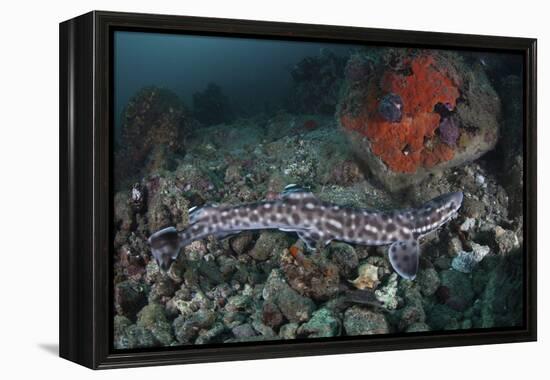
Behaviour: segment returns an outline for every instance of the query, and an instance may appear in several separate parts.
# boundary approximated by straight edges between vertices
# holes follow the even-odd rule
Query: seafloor
[[[119,183],[114,199],[114,348],[121,349],[145,347],[311,338],[519,326],[523,320],[523,263],[522,160],[521,149],[510,149],[507,140],[501,138],[495,149],[478,159],[431,173],[418,184],[390,191],[367,169],[351,148],[338,120],[332,115],[278,111],[243,117],[215,125],[190,128],[185,136],[168,136],[182,146],[172,151],[151,151],[141,167]],[[418,206],[436,196],[453,191],[463,191],[464,201],[457,218],[422,239],[420,271],[414,282],[401,278],[391,269],[385,247],[356,246],[334,241],[323,249],[308,253],[295,234],[271,230],[244,232],[222,240],[211,238],[195,242],[183,250],[168,272],[162,272],[150,255],[147,238],[158,229],[172,225],[182,230],[187,224],[187,210],[192,206],[213,202],[230,205],[276,198],[282,189],[292,182],[309,187],[321,199],[339,204],[383,210]],[[154,114],[158,132],[179,112],[168,93],[161,101],[170,106]],[[150,100],[162,90],[149,87],[140,95]],[[138,122],[147,116],[136,116],[128,107],[127,117]],[[506,136],[507,122],[501,122],[500,136]]]

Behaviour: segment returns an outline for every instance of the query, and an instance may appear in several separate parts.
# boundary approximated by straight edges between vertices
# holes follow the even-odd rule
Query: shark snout
[[[165,272],[169,270],[171,265],[175,260],[169,255],[162,255],[161,257],[156,259],[158,265],[161,270]]]

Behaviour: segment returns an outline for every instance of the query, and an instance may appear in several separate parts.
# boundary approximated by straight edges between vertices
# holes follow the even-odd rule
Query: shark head
[[[180,237],[177,230],[173,227],[169,227],[158,231],[149,237],[148,242],[151,248],[152,254],[161,270],[166,271],[170,268],[171,265],[177,258],[181,249],[181,244]]]

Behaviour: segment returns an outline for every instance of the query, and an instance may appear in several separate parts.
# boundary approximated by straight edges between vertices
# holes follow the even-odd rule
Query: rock
[[[203,259],[203,258],[208,252],[207,246],[203,240],[197,240],[183,248],[185,255],[189,260],[194,261],[198,261]]]
[[[120,331],[115,335],[114,340],[115,338],[114,344],[115,348],[120,349],[147,348],[152,347],[159,345],[152,333],[148,330],[141,326],[135,324],[131,324],[122,331]]]
[[[470,306],[474,298],[474,292],[472,287],[472,283],[468,275],[458,271],[452,270],[445,270],[440,273],[441,284],[440,288],[447,289],[446,294],[442,297],[441,301],[453,309],[459,311],[464,311]]]
[[[426,323],[420,322],[416,323],[414,323],[410,325],[406,328],[405,332],[409,333],[416,332],[425,332],[430,331],[430,328]]]
[[[193,342],[198,335],[200,330],[207,329],[215,323],[216,319],[216,313],[211,310],[204,310],[202,309],[187,318],[180,316],[174,320],[173,325],[177,341],[184,344]]]
[[[521,250],[516,254],[511,254],[507,256],[495,258],[495,264],[488,273],[487,284],[480,298],[481,314],[481,328],[521,326],[523,319],[523,272],[522,268],[523,256]]]
[[[131,320],[121,315],[115,315],[114,320],[114,326],[113,330],[114,334],[114,344],[115,348],[120,349],[129,348],[130,343],[126,334],[126,329],[132,324]]]
[[[476,183],[483,186],[484,185],[486,185],[486,180],[484,176],[480,174],[477,174],[475,178]]]
[[[208,151],[198,152],[193,152],[206,160],[200,160],[203,164],[196,162],[193,164],[186,162],[181,163],[174,172],[174,176],[176,181],[184,193],[191,206],[195,206],[199,207],[205,204],[207,199],[211,199],[219,194],[219,189],[224,186],[223,179],[210,169],[203,166],[207,159],[214,160],[219,151],[210,144],[206,144],[207,147],[213,148],[212,152]],[[150,187],[154,187],[155,183],[153,182]]]
[[[172,307],[178,310],[181,315],[188,318],[192,316],[196,312],[201,309],[205,310],[209,309],[213,309],[213,305],[211,300],[201,291],[199,290],[191,292],[190,289],[181,287],[181,289],[177,291],[175,295],[167,304],[167,308]]]
[[[464,251],[459,252],[457,256],[453,258],[451,265],[453,269],[465,273],[471,273],[482,259],[490,252],[490,248],[487,246],[482,246],[476,243],[471,243],[472,251],[468,252]]]
[[[270,327],[264,324],[260,321],[256,319],[254,319],[252,323],[253,328],[262,336],[266,338],[271,338],[269,339],[277,338],[277,335],[274,330]]]
[[[337,116],[340,126],[348,137],[352,150],[376,178],[392,192],[419,183],[430,175],[474,160],[495,147],[499,132],[500,100],[484,72],[471,65],[456,53],[450,52],[392,48],[388,49],[373,60],[373,69],[369,77],[359,82],[346,78],[340,97]]]
[[[430,327],[430,330],[434,331],[443,330],[450,330],[459,328],[458,322],[461,316],[459,312],[445,305],[435,304],[430,310],[427,315],[427,322]]]
[[[146,306],[138,313],[137,325],[146,329],[149,330],[157,342],[162,346],[168,346],[173,342],[172,328],[166,317],[164,309],[161,305],[153,303]]]
[[[436,292],[440,285],[440,281],[438,273],[434,268],[428,268],[421,270],[418,274],[417,281],[420,287],[421,293],[425,296],[431,296]]]
[[[463,248],[461,240],[459,238],[455,236],[450,239],[448,248],[447,253],[448,256],[453,257],[457,256],[459,253],[463,251]]]
[[[262,319],[263,323],[272,328],[278,328],[282,323],[284,318],[282,313],[275,303],[269,302],[264,302],[262,309]]]
[[[257,335],[256,332],[250,324],[246,323],[241,325],[236,326],[231,330],[234,336],[239,339],[245,338],[249,338]]]
[[[358,306],[353,306],[345,311],[344,318],[344,328],[347,335],[363,335],[384,334],[389,333],[389,326],[384,315]]]
[[[400,281],[398,285],[399,294],[402,296],[403,302],[406,305],[416,305],[422,307],[423,303],[423,297],[420,291],[420,287],[418,285],[416,281],[408,281]]]
[[[382,288],[375,291],[375,297],[383,306],[389,310],[393,310],[397,308],[399,301],[397,294],[398,290],[398,277],[396,273],[392,273],[389,277],[386,284]]]
[[[115,178],[117,182],[131,178],[135,178],[148,172],[169,168],[172,161],[172,156],[184,152],[184,136],[190,129],[194,123],[185,107],[177,95],[169,90],[151,86],[143,88],[132,97],[126,106],[122,116],[122,123],[120,133],[120,149],[116,150],[115,165]]]
[[[374,65],[374,61],[368,56],[359,52],[357,53],[351,53],[350,57],[346,63],[345,72],[345,78],[349,81],[353,83],[359,83],[367,80],[373,73]]]
[[[239,182],[244,178],[241,174],[241,166],[236,164],[233,164],[228,166],[225,173],[225,177],[224,179],[225,183]]]
[[[463,329],[467,330],[472,328],[472,321],[468,319],[467,319],[463,321],[462,321],[461,325],[461,329]]]
[[[399,95],[392,93],[388,93],[381,98],[377,110],[379,115],[385,120],[391,123],[398,123],[402,120],[403,104],[402,100]]]
[[[502,173],[504,177],[502,179],[508,195],[510,196],[509,203],[510,203],[509,210],[512,217],[517,217],[521,218],[523,216],[524,208],[524,200],[523,196],[524,190],[524,185],[523,181],[524,175],[523,171],[524,167],[523,163],[524,157],[523,152],[514,154],[509,160],[505,160],[508,167]],[[522,126],[522,121],[518,125]],[[508,156],[510,151],[506,151]],[[509,135],[513,138],[513,134]]]
[[[354,280],[350,282],[357,288],[362,290],[365,289],[373,289],[377,287],[379,283],[378,274],[378,267],[368,263],[365,263],[360,266],[358,270],[358,277]]]
[[[149,190],[150,196],[148,200],[147,212],[147,216],[149,232],[153,233],[165,227],[174,226],[179,230],[187,226],[188,222],[188,213],[189,205],[181,189],[172,177],[159,177],[155,190]]]
[[[129,202],[129,206],[131,207],[134,212],[139,213],[143,212],[146,205],[147,191],[146,187],[144,187],[140,182],[136,182],[132,187],[130,194]]]
[[[466,232],[475,227],[476,220],[473,218],[469,218],[467,217],[464,222],[460,225],[460,230]]]
[[[438,270],[442,270],[449,269],[451,266],[451,259],[448,257],[444,256],[440,256],[434,261],[434,265]]]
[[[199,345],[202,344],[220,343],[223,341],[222,337],[226,330],[225,326],[220,322],[216,322],[211,329],[202,332],[202,330],[194,343]]]
[[[279,255],[284,249],[288,247],[289,243],[285,234],[280,232],[264,231],[260,235],[254,246],[248,253],[253,259],[260,261],[265,261],[270,257],[274,255]]]
[[[494,236],[495,242],[499,249],[499,253],[503,255],[507,255],[511,252],[519,248],[519,241],[516,234],[510,230],[506,230],[499,226],[494,228]]]
[[[233,296],[228,299],[225,308],[228,312],[244,311],[245,310],[251,305],[252,301],[251,297],[247,295],[243,294],[240,294]]]
[[[466,216],[475,219],[483,218],[486,214],[485,204],[481,201],[473,198],[464,197],[463,204],[461,209],[462,213]]]
[[[290,286],[300,294],[313,299],[323,301],[330,299],[340,291],[339,284],[340,280],[339,276],[338,269],[333,263],[327,262],[323,256],[307,257],[301,255],[293,256],[288,250],[284,250],[280,260],[281,268],[284,272]]]
[[[176,290],[176,287],[173,281],[168,276],[164,276],[160,279],[155,283],[154,283],[152,287],[148,297],[149,303],[164,303],[160,301],[165,301],[166,298],[172,297]]]
[[[247,320],[248,314],[243,312],[226,312],[223,316],[223,322],[228,328],[232,328],[237,326],[243,323]]]
[[[349,278],[353,274],[359,263],[357,254],[352,246],[345,243],[335,242],[330,244],[329,248],[332,262],[338,267],[339,274],[345,278]]]
[[[215,286],[224,282],[225,281],[220,269],[215,260],[199,260],[198,263],[198,272],[203,278],[208,280],[208,288]]]
[[[220,272],[224,280],[226,280],[230,279],[236,270],[237,265],[238,261],[237,259],[231,256],[222,256],[224,255],[217,257],[217,262],[219,269]]]
[[[399,328],[401,331],[406,330],[412,325],[417,323],[421,323],[425,322],[426,316],[424,311],[421,305],[415,304],[411,304],[413,305],[408,305],[401,309],[400,312]]]
[[[114,222],[116,226],[118,226],[120,232],[122,232],[125,237],[131,229],[134,222],[134,214],[133,210],[130,206],[131,202],[130,197],[127,191],[122,191],[115,194],[113,202],[114,206]],[[125,239],[119,239],[122,240],[118,243],[122,244]]]
[[[147,304],[147,285],[137,283],[133,281],[124,281],[115,285],[114,295],[115,301],[115,309],[118,314],[126,317],[135,321],[137,313]]]
[[[303,336],[311,338],[331,337],[340,335],[341,323],[337,316],[330,309],[322,308],[314,312],[311,319],[306,323],[302,325],[298,328],[297,333],[299,336]]]
[[[295,339],[299,325],[298,323],[289,323],[282,326],[281,327],[279,331],[279,337],[286,340],[291,339]]]
[[[113,330],[115,335],[123,334],[125,329],[131,325],[132,325],[132,321],[126,317],[121,315],[115,315],[114,318],[114,326]]]
[[[234,237],[230,239],[230,245],[232,250],[238,255],[244,254],[252,246],[254,234],[251,232],[243,232]]]
[[[320,114],[333,115],[338,100],[338,96],[342,81],[346,59],[323,48],[319,55],[305,57],[294,66],[291,71],[292,87],[286,105],[290,112],[297,114]]]
[[[147,265],[146,267],[145,282],[149,284],[156,282],[158,277],[161,275],[160,269],[156,261],[157,260],[150,260]]]
[[[364,180],[364,175],[361,169],[357,163],[353,160],[347,160],[339,161],[335,162],[332,166],[326,169],[331,170],[326,173],[324,181],[322,178],[323,183],[324,182],[334,183],[338,185],[349,186]]]
[[[231,106],[231,102],[229,97],[225,95],[222,89],[217,83],[210,82],[203,91],[198,91],[192,94],[193,106],[193,112],[198,121],[207,126],[231,122],[235,116],[234,112]]]
[[[278,269],[273,269],[266,282],[263,291],[263,296],[264,300],[272,302],[276,304],[287,319],[292,322],[300,322],[307,321],[311,316],[316,307],[312,300],[299,294],[286,283],[281,273]]]
[[[198,335],[199,328],[191,323],[186,323],[186,318],[179,316],[173,322],[175,337],[178,342],[182,344],[191,344]]]

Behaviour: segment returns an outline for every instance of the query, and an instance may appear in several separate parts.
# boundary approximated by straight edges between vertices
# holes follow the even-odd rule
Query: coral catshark
[[[210,235],[221,238],[246,230],[277,229],[284,231],[296,232],[309,249],[327,245],[333,240],[363,245],[390,245],[388,252],[391,265],[398,274],[407,279],[414,279],[419,265],[419,238],[443,225],[455,215],[462,204],[463,196],[461,192],[448,193],[435,198],[418,208],[387,211],[373,211],[368,209],[345,207],[321,201],[309,191],[294,185],[290,185],[285,188],[280,199],[228,207],[208,206],[191,209],[189,215],[189,226],[179,232],[173,227],[165,228],[153,234],[149,239],[152,253],[162,270],[167,270],[177,258],[182,247]]]

